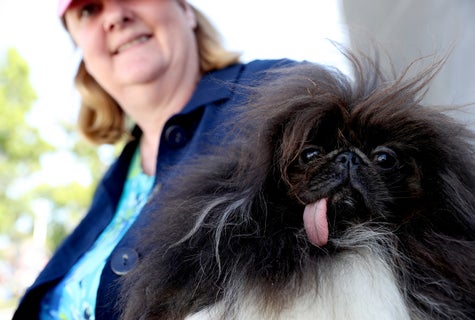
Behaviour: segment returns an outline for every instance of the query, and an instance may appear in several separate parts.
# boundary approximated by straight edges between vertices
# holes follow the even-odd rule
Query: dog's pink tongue
[[[328,200],[327,198],[323,198],[314,203],[306,205],[305,208],[303,217],[304,225],[307,235],[311,243],[315,245],[320,247],[326,245],[328,241],[329,232],[327,218],[327,204]]]

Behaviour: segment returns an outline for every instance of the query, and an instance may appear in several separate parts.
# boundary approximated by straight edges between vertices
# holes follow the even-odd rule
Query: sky
[[[227,48],[241,52],[243,61],[273,58],[287,58],[325,63],[344,68],[344,62],[329,40],[346,43],[344,24],[339,11],[339,0],[189,0],[198,8],[208,16],[222,34]],[[38,98],[28,119],[30,123],[39,128],[45,139],[57,145],[67,145],[69,139],[61,131],[59,123],[63,121],[74,123],[77,113],[79,98],[73,87],[73,80],[80,54],[74,47],[68,35],[63,29],[56,14],[57,0],[0,0],[0,57],[7,48],[14,47],[27,62],[30,68],[30,78]],[[71,179],[71,171],[75,173],[74,179],[88,184],[86,168],[75,162],[67,152],[43,158],[44,173],[43,178],[47,177],[54,184],[61,184],[65,178]]]

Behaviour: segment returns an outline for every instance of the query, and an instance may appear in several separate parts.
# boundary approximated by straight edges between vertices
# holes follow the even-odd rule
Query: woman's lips
[[[118,46],[116,50],[112,53],[114,54],[118,54],[128,49],[129,48],[141,43],[143,43],[147,41],[151,38],[151,35],[143,35],[136,37]]]

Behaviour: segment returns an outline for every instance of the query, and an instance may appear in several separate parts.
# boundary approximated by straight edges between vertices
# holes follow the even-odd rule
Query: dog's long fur
[[[413,78],[407,73],[393,81],[388,81],[375,63],[349,55],[356,72],[354,81],[333,69],[313,64],[299,64],[273,74],[257,91],[238,125],[248,131],[227,148],[189,167],[163,202],[149,231],[143,237],[145,255],[136,269],[123,278],[123,319],[342,319],[473,319],[475,314],[475,165],[472,133],[440,112],[420,105],[421,94],[440,66],[429,68]],[[303,222],[305,205],[327,198],[328,241],[318,245],[312,244]]]

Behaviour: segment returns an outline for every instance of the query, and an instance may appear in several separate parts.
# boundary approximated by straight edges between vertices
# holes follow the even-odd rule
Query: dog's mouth
[[[328,241],[329,237],[329,229],[328,225],[327,216],[328,198],[322,198],[313,203],[306,205],[304,211],[303,218],[305,231],[306,231],[309,240],[314,246],[322,247],[326,245]]]
[[[331,194],[324,196],[313,202],[306,204],[303,213],[303,222],[305,231],[309,242],[318,247],[322,247],[327,245],[330,237],[337,236],[341,232],[353,224],[357,224],[373,216],[373,219],[380,214],[373,212],[366,204],[363,196],[355,190],[351,188],[343,188]]]
[[[327,246],[330,237],[338,237],[348,228],[366,221],[372,221],[383,216],[391,199],[388,189],[369,159],[358,150],[349,152],[340,152],[333,158],[315,168],[304,168],[308,173],[296,177],[302,179],[303,182],[298,184],[298,188],[303,191],[297,192],[298,199],[306,204],[303,213],[303,223],[309,242],[318,247]]]

